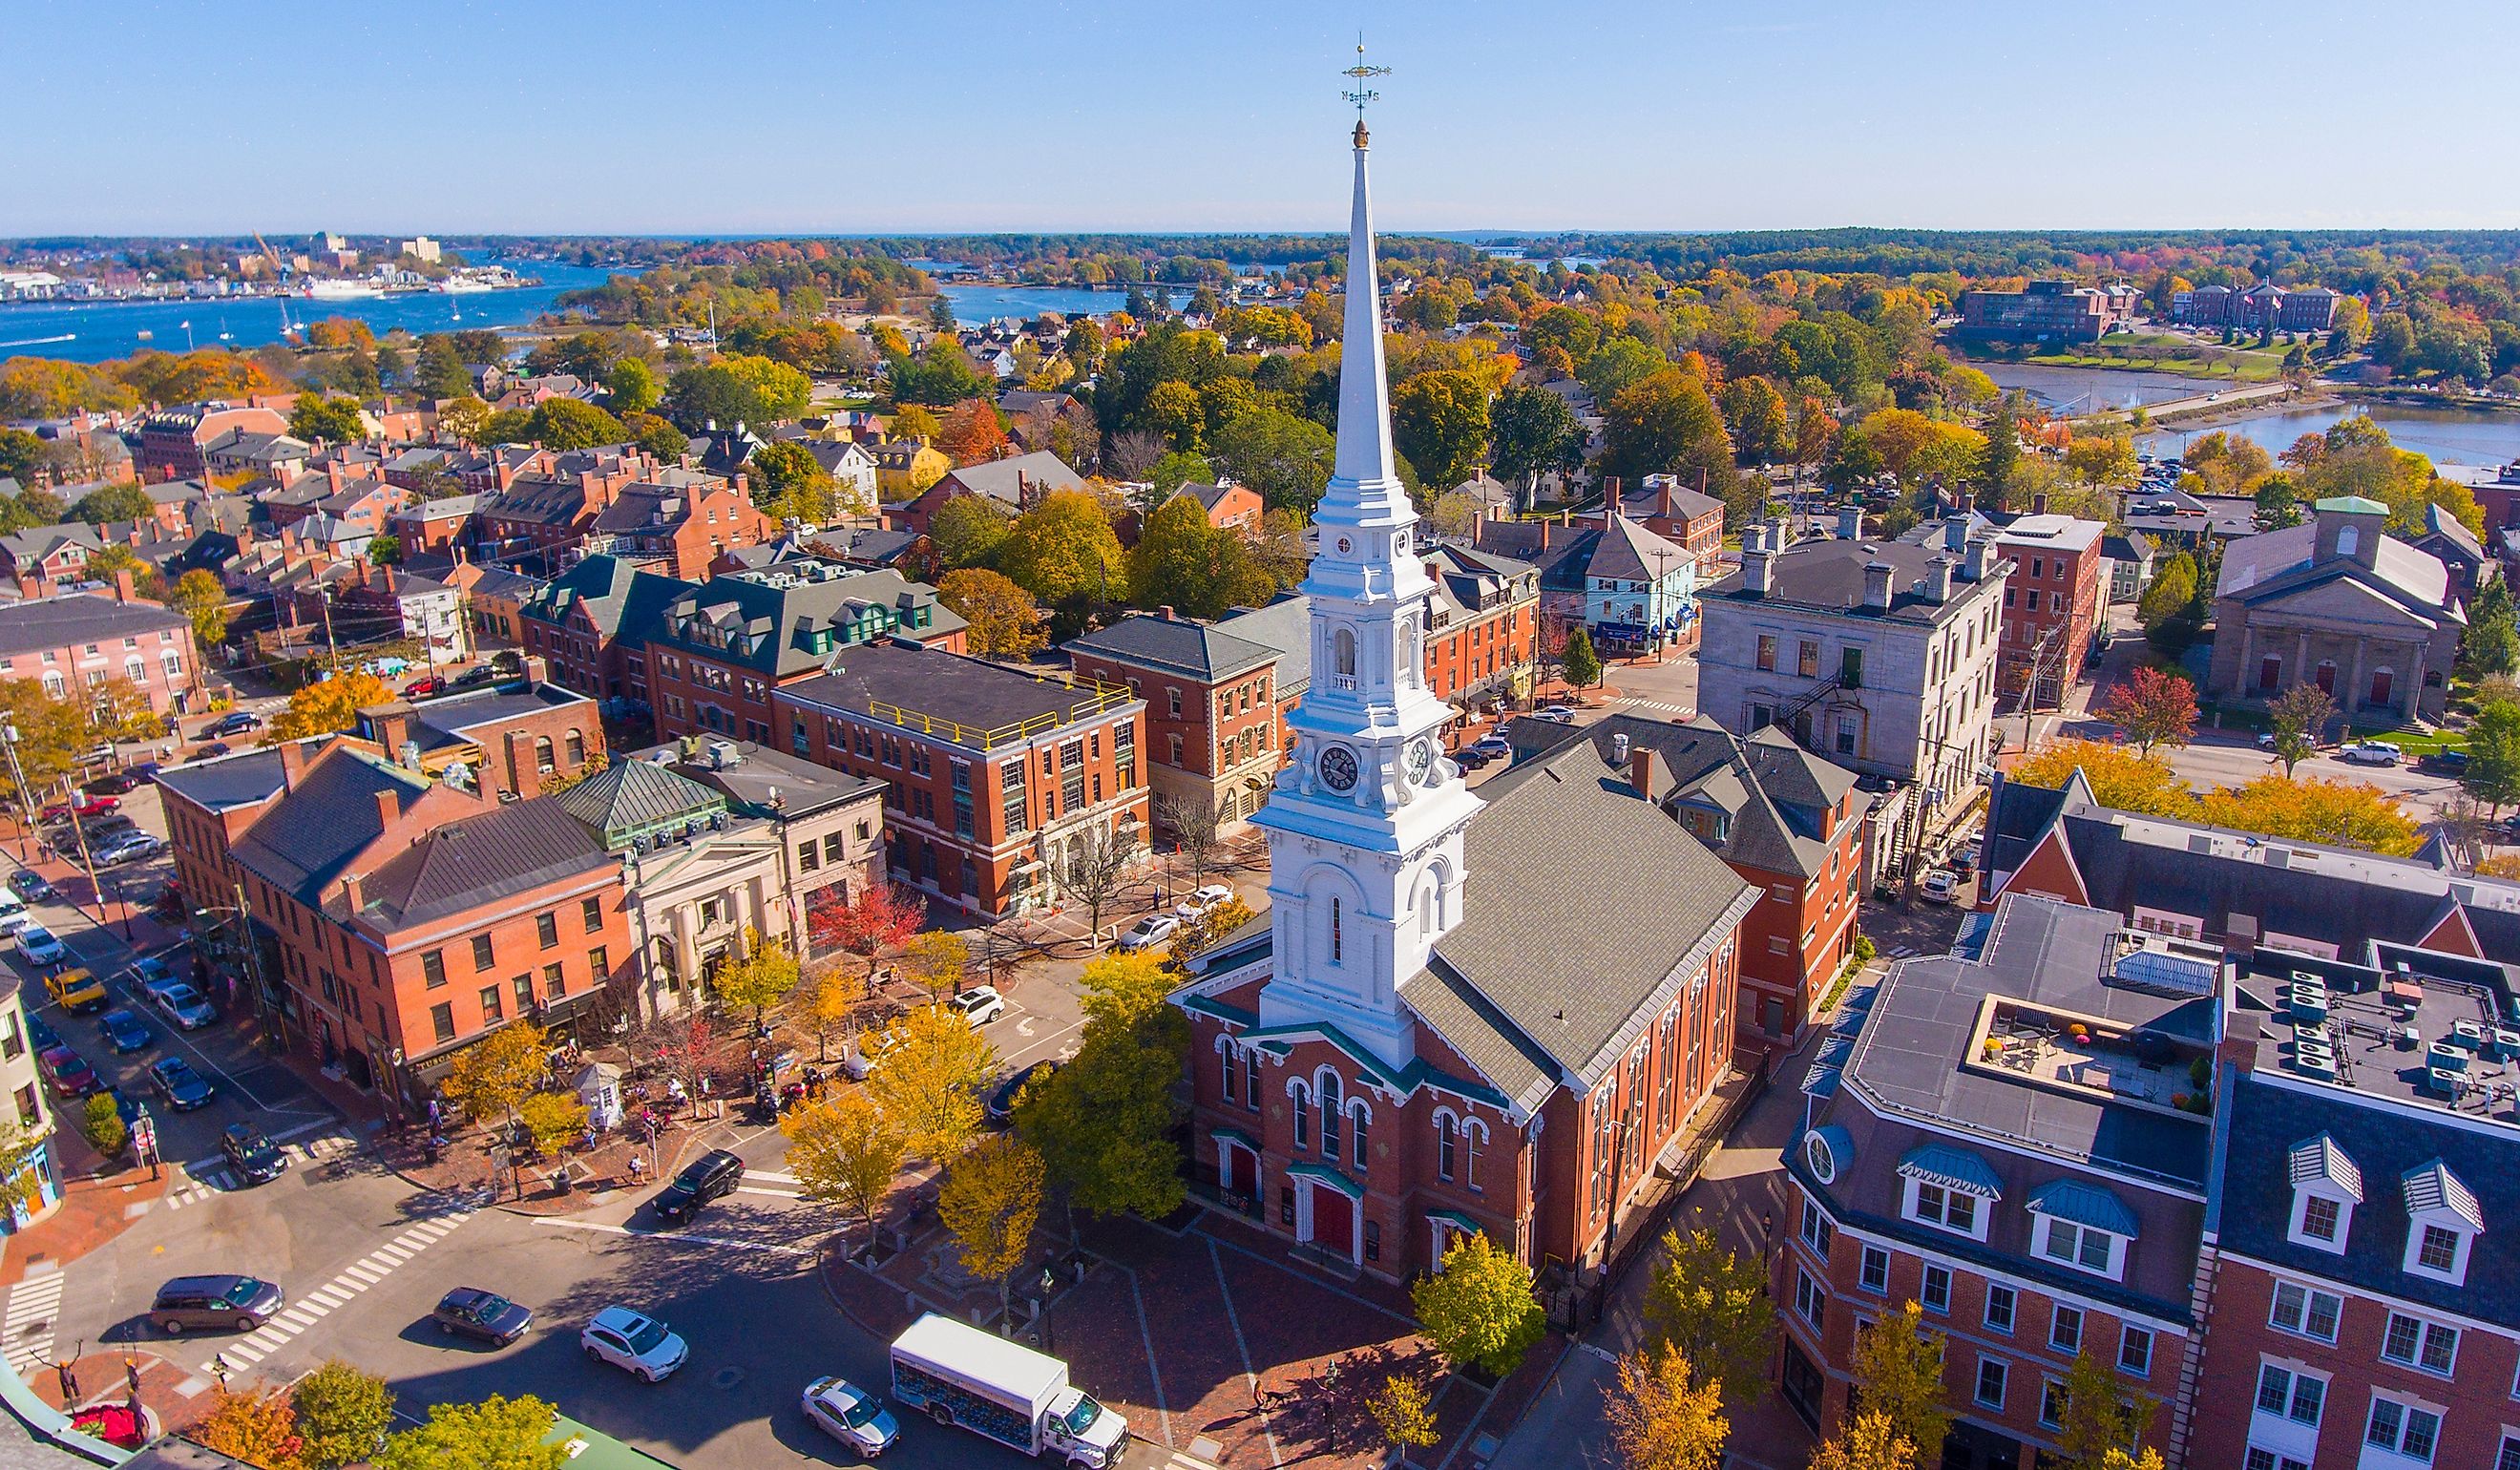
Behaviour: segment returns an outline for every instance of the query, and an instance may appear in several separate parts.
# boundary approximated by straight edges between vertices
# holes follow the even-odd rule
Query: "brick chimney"
[[[390,832],[398,822],[401,812],[395,790],[390,786],[376,793],[376,801],[381,826],[384,832]]]
[[[117,602],[128,604],[136,599],[136,583],[133,569],[125,567],[116,570],[113,575],[114,598]]]
[[[1649,803],[1656,803],[1659,793],[1656,776],[1659,764],[1657,753],[1649,746],[1635,742],[1629,749],[1627,766],[1630,782],[1641,797]]]
[[[1674,514],[1673,494],[1673,483],[1671,477],[1666,475],[1660,482],[1657,504],[1657,513],[1666,520]]]
[[[326,462],[325,470],[331,492],[338,493],[344,488],[344,480],[341,463],[336,459]]]
[[[348,913],[354,917],[364,906],[364,875],[356,872],[348,872],[343,875],[341,882],[341,894]]]
[[[538,686],[548,682],[548,662],[541,654],[524,655],[521,661],[522,678],[530,685]]]
[[[279,749],[285,789],[294,790],[301,781],[308,768],[309,760],[303,743],[295,739],[280,742]]]
[[[2048,508],[2048,496],[2045,491],[2034,494],[2032,514],[2047,514]]]

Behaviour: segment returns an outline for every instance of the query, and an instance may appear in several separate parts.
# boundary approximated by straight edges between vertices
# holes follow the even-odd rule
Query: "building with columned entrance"
[[[1728,1068],[1741,924],[1757,894],[1607,764],[1580,740],[1498,777],[1473,795],[1439,738],[1455,712],[1429,685],[1424,651],[1440,592],[1418,550],[1418,517],[1395,470],[1367,179],[1367,130],[1358,129],[1335,468],[1314,517],[1307,596],[1309,684],[1286,719],[1285,761],[1253,823],[1270,840],[1269,912],[1195,959],[1175,1001],[1192,1020],[1193,1166],[1202,1199],[1246,1216],[1328,1267],[1397,1278],[1436,1267],[1452,1235],[1477,1231],[1531,1266],[1598,1264],[1630,1224],[1628,1210]]]

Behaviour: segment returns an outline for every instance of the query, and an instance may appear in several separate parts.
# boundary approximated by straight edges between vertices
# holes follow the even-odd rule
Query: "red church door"
[[[1354,1254],[1353,1202],[1342,1192],[1327,1185],[1315,1184],[1311,1189],[1313,1203],[1312,1241],[1327,1250],[1352,1258]]]

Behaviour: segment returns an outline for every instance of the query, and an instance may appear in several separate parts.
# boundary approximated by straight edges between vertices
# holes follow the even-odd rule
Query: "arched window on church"
[[[1365,1103],[1360,1099],[1352,1104],[1352,1135],[1354,1165],[1360,1173],[1369,1169],[1370,1112]]]
[[[1310,1101],[1300,1084],[1297,1084],[1293,1095],[1293,1148],[1299,1151],[1308,1147],[1310,1143]]]
[[[2340,557],[2353,557],[2357,552],[2359,540],[2359,528],[2351,524],[2340,527],[2336,542],[2336,554]]]
[[[1319,1103],[1321,1113],[1322,1152],[1325,1159],[1335,1161],[1341,1156],[1341,1096],[1339,1080],[1335,1074],[1326,1074],[1321,1079],[1321,1092]]]
[[[1256,1114],[1262,1109],[1260,1059],[1260,1052],[1257,1047],[1243,1047],[1244,1089],[1245,1106]]]
[[[1350,629],[1340,628],[1333,633],[1333,647],[1334,673],[1352,678],[1357,674],[1357,655],[1355,635]]]
[[[1335,896],[1330,899],[1329,921],[1329,957],[1332,964],[1343,963],[1343,923],[1342,901]]]
[[[1478,1146],[1485,1138],[1485,1126],[1474,1119],[1465,1119],[1462,1127],[1462,1180],[1473,1192],[1482,1190],[1476,1175]]]
[[[1457,1162],[1457,1134],[1454,1121],[1449,1114],[1439,1114],[1436,1121],[1438,1136],[1438,1178],[1449,1181],[1455,1177]]]

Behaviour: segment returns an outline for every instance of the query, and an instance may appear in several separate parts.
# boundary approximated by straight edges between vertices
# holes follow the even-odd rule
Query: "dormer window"
[[[2402,1269],[2409,1273],[2430,1277],[2453,1285],[2462,1285],[2475,1238],[2484,1232],[2482,1210],[2475,1196],[2441,1159],[2437,1159],[2404,1177],[2405,1202],[2409,1224]]]
[[[1898,1171],[1906,1180],[1903,1212],[1907,1218],[1983,1241],[1987,1238],[1988,1207],[2002,1198],[2001,1182],[1990,1166],[1979,1156],[1948,1145],[1930,1144],[1912,1150],[1899,1162]]]
[[[2322,1133],[2297,1145],[2289,1152],[2288,1170],[2293,1195],[2287,1236],[2293,1243],[2339,1255],[2345,1252],[2354,1208],[2363,1200],[2363,1186],[2360,1169],[2327,1133]]]
[[[2113,1279],[2123,1276],[2127,1249],[2139,1230],[2138,1219],[2112,1193],[2103,1187],[2064,1179],[2044,1186],[2031,1195],[2026,1205],[2036,1221],[2034,1249],[2043,1258]]]

